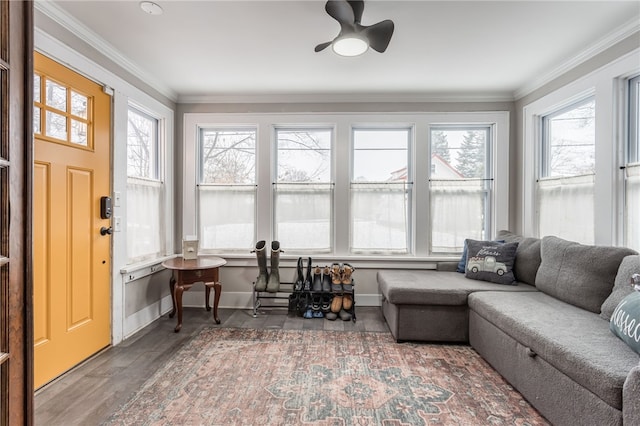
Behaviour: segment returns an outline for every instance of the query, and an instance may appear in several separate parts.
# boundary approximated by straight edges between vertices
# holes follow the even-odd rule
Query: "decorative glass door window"
[[[84,94],[50,79],[46,76],[34,73],[34,100],[33,123],[34,133],[51,140],[89,149],[93,147],[91,120],[91,98]]]

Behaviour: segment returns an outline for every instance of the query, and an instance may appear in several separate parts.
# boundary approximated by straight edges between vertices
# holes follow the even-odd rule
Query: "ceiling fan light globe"
[[[345,56],[349,57],[358,56],[366,52],[369,47],[368,43],[363,39],[359,37],[353,36],[346,36],[348,37],[343,37],[333,42],[332,47],[333,51],[337,54],[341,56]]]

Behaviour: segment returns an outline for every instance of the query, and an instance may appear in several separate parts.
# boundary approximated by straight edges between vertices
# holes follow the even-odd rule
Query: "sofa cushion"
[[[507,230],[502,230],[498,232],[497,238],[509,242],[518,242],[519,244],[516,253],[516,257],[514,263],[514,274],[517,281],[532,285],[535,285],[535,278],[541,262],[541,241],[539,238],[525,237],[515,234]]]
[[[621,409],[622,403],[622,387],[629,371],[638,364],[640,357],[609,331],[609,323],[600,318],[598,314],[573,306],[541,292],[518,293],[502,292],[476,292],[469,296],[469,308],[539,356],[576,382],[597,395],[611,406]]]
[[[518,243],[502,243],[494,241],[480,241],[469,239],[465,240],[468,251],[466,270],[466,277],[471,279],[492,282],[498,284],[512,285],[516,282],[513,272],[513,265],[516,255]]]
[[[523,284],[511,286],[507,286],[486,282],[466,279],[463,275],[456,272],[446,272],[422,270],[384,270],[377,273],[377,279],[380,291],[384,298],[392,304],[403,305],[467,305],[467,298],[470,293],[477,291],[537,291],[535,287]]]
[[[582,245],[578,243],[564,240],[554,236],[547,236],[542,239],[541,250],[541,263],[536,277],[535,284],[538,289],[565,302],[588,310],[595,313],[600,313],[600,307],[611,292],[620,263],[625,256],[638,253],[630,249],[619,247]]]
[[[604,319],[608,321],[619,303],[623,299],[634,291],[632,286],[630,283],[632,275],[638,273],[640,274],[640,255],[631,255],[625,257],[621,263],[615,278],[613,290],[601,306],[601,311],[600,316]]]
[[[618,337],[628,345],[631,349],[640,354],[640,292],[634,291],[625,297],[618,305],[611,316],[610,325],[610,330]]]

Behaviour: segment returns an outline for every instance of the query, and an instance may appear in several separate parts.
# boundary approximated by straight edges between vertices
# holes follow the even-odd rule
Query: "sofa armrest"
[[[637,424],[638,419],[640,419],[640,364],[630,371],[624,383],[623,390],[623,424],[627,425]]]

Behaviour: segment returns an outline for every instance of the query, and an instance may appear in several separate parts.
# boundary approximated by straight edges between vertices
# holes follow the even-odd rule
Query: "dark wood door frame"
[[[0,57],[1,83],[0,180],[0,354],[0,425],[33,425],[33,352],[32,321],[32,285],[31,226],[33,143],[32,133],[33,59],[33,2],[0,0]]]

